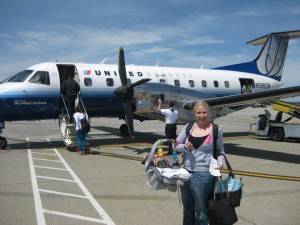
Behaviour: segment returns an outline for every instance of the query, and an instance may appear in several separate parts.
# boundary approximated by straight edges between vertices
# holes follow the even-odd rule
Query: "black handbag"
[[[233,206],[231,198],[226,195],[222,193],[217,197],[216,198],[215,192],[216,188],[214,186],[214,197],[208,201],[208,208],[207,212],[209,224],[212,225],[230,225],[235,223],[239,220],[238,219],[234,206]]]

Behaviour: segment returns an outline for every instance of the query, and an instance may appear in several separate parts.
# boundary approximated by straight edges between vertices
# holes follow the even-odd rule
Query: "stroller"
[[[185,181],[189,179],[190,175],[184,168],[181,168],[176,151],[174,149],[174,140],[170,139],[158,139],[153,145],[150,153],[145,156],[143,162],[147,176],[147,183],[150,189],[154,190],[165,189],[169,191],[176,192],[179,186],[184,184],[184,180]],[[164,154],[162,149],[157,147],[164,144],[172,144],[173,148],[173,155],[168,155]]]

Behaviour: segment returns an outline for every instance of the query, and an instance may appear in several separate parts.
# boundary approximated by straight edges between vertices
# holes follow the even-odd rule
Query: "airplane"
[[[134,137],[134,131],[133,120],[157,120],[164,121],[164,117],[155,111],[155,105],[158,98],[163,100],[163,107],[167,107],[168,100],[175,100],[175,107],[179,112],[178,124],[184,124],[193,120],[193,107],[196,101],[205,100],[210,106],[211,120],[254,105],[272,103],[275,99],[292,97],[300,95],[300,86],[281,88],[282,84],[281,80],[289,39],[300,38],[300,30],[282,32],[274,32],[248,42],[253,45],[262,45],[260,52],[253,61],[209,69],[182,68],[159,66],[149,66],[125,65],[124,49],[120,47],[117,65],[101,63],[96,64],[48,62],[34,65],[10,77],[0,84],[0,135],[5,126],[5,121],[31,120],[58,119],[63,141],[67,147],[76,146],[76,138],[74,124],[68,122],[69,115],[61,89],[62,83],[69,74],[74,75],[74,79],[80,84],[81,90],[77,100],[88,114],[89,118],[98,117],[108,117],[124,119],[126,123],[120,126],[120,132]],[[241,90],[243,85],[247,80],[253,87],[253,93],[242,94]],[[0,136],[0,148],[5,148],[7,144],[6,137]]]

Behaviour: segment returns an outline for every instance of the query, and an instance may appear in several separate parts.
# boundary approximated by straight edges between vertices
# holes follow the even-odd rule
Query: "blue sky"
[[[246,42],[272,32],[295,30],[300,30],[300,2],[296,0],[255,0],[249,1],[231,0],[87,0],[0,0],[0,79],[18,72],[34,64],[49,61],[72,62],[99,63],[106,58],[106,63],[117,63],[118,47],[123,46],[125,50],[126,63],[140,65],[155,65],[159,60],[161,64],[168,66],[200,68],[203,64],[204,68],[215,67],[249,61],[255,58],[260,50],[260,46],[249,46]],[[300,39],[295,39],[290,42],[283,75],[284,86],[300,85]]]

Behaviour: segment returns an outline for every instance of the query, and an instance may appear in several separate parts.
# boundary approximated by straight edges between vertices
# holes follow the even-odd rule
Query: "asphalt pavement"
[[[119,128],[123,121],[110,118],[92,119],[92,130],[88,137],[91,154],[83,155],[70,151],[63,145],[59,132],[58,121],[51,120],[39,121],[23,121],[6,123],[6,128],[3,134],[8,140],[8,148],[0,151],[0,225],[20,224],[24,225],[43,224],[84,224],[151,225],[156,224],[173,225],[182,224],[182,210],[180,206],[177,192],[172,192],[165,190],[151,190],[147,185],[146,173],[141,161],[145,154],[149,152],[154,142],[160,138],[164,138],[164,123],[157,121],[134,122],[135,136],[133,140],[119,133]],[[257,137],[250,130],[250,124],[255,120],[251,117],[262,113],[263,109],[249,108],[214,121],[222,127],[224,135],[224,141],[227,157],[237,177],[242,177],[245,186],[241,206],[236,208],[238,219],[237,225],[298,225],[300,220],[300,163],[299,141],[287,140],[280,142],[274,142],[265,137]],[[223,178],[228,175],[223,172]],[[179,132],[183,126],[179,125]]]

